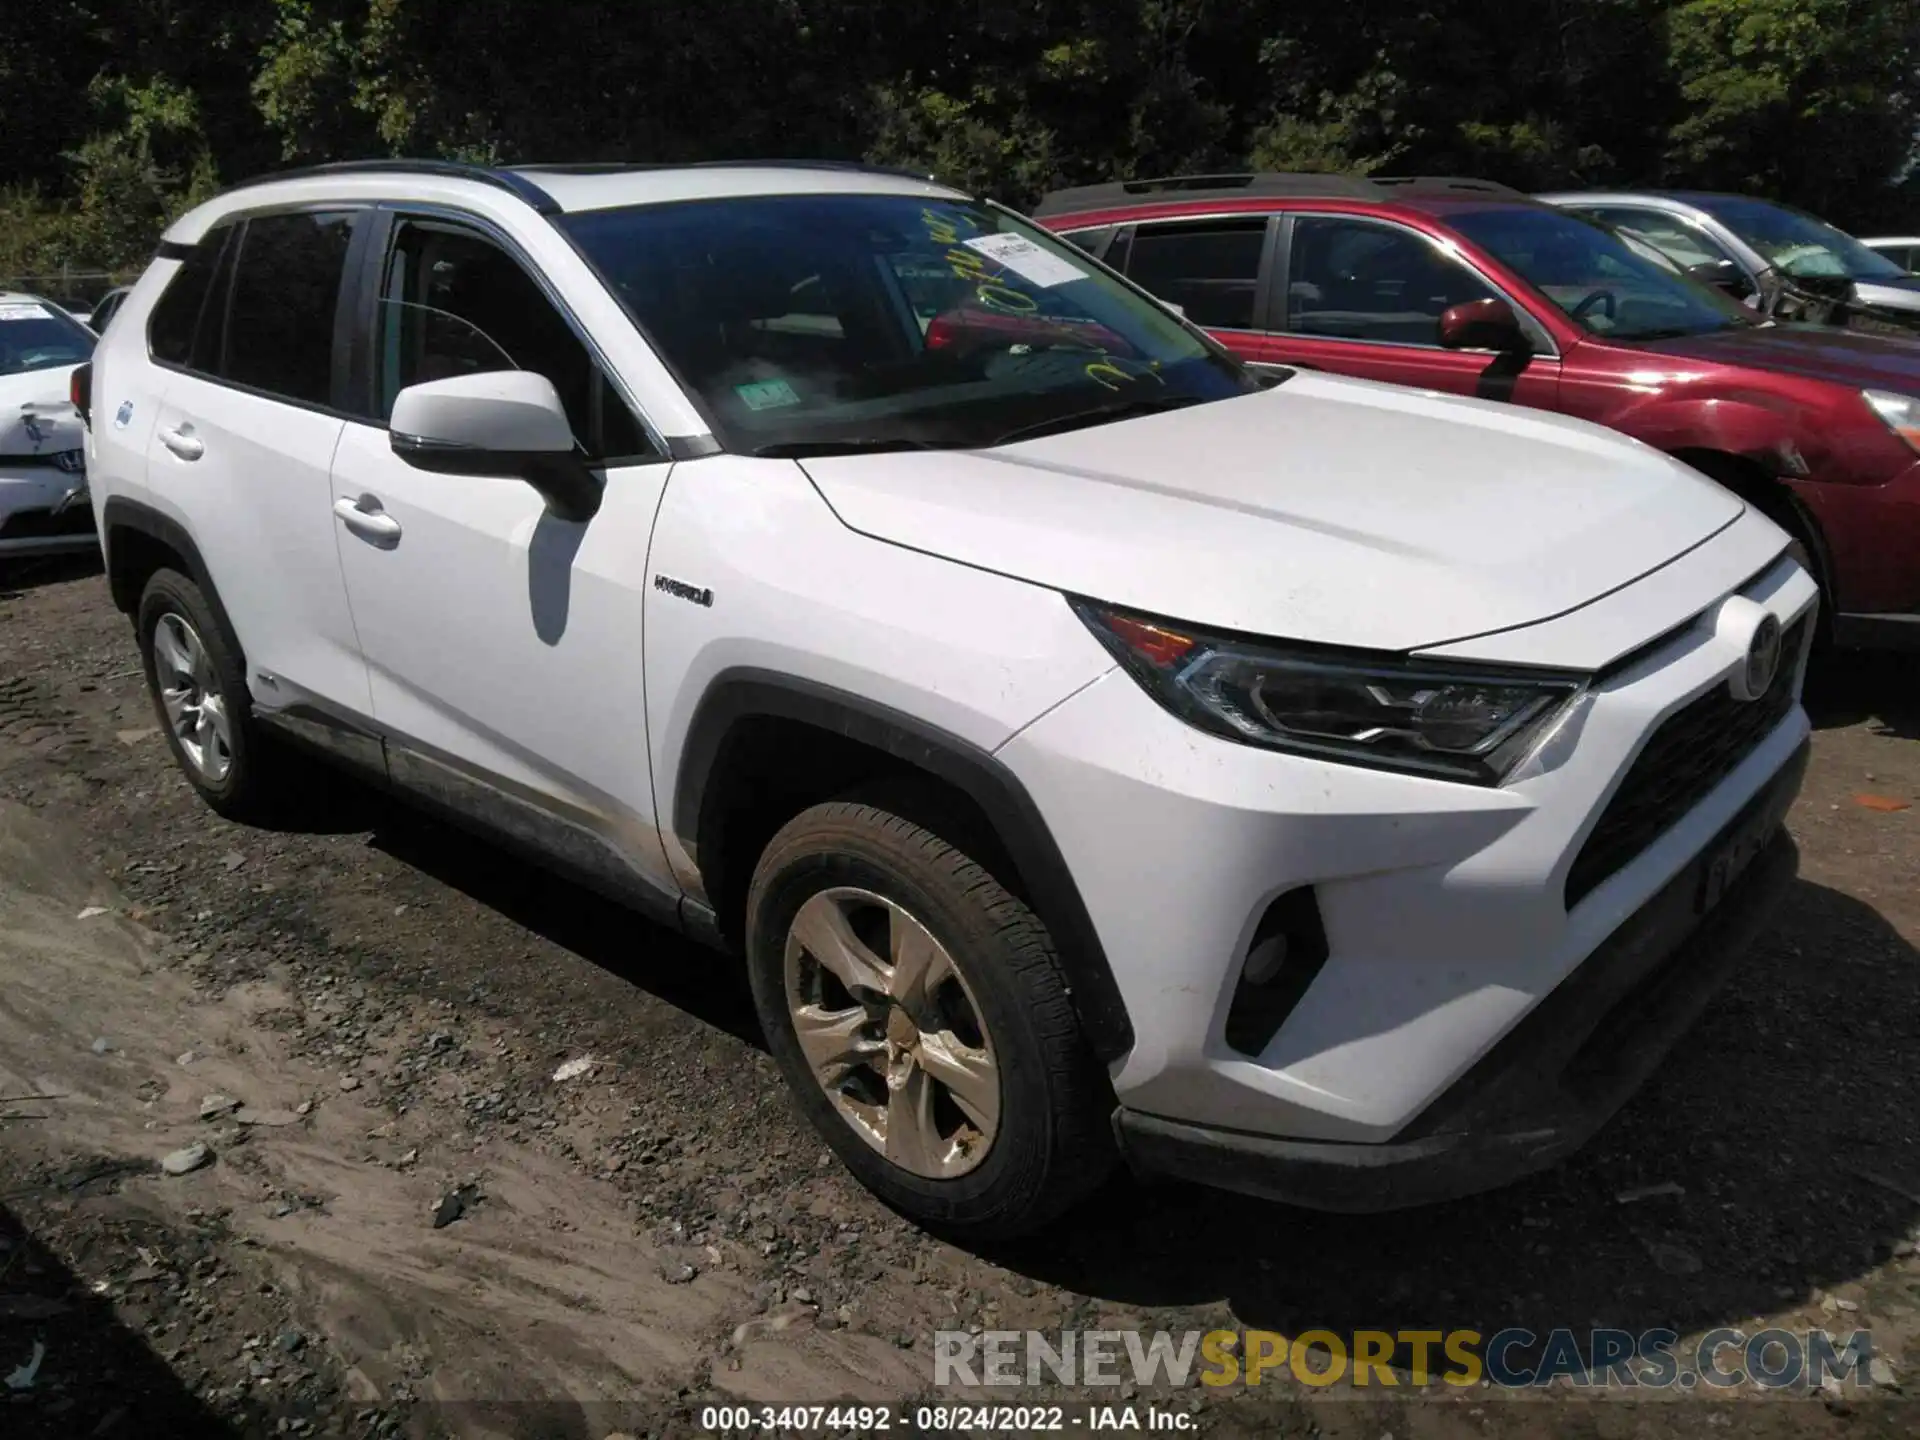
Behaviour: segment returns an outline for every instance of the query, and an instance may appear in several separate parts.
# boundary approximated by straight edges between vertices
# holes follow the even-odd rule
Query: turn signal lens
[[[1916,451],[1920,453],[1920,398],[1897,393],[1867,390],[1861,393],[1867,404],[1890,429]]]
[[[1110,614],[1105,617],[1106,626],[1137,655],[1158,667],[1165,668],[1174,665],[1193,650],[1195,642],[1189,637],[1148,622],[1120,614]]]

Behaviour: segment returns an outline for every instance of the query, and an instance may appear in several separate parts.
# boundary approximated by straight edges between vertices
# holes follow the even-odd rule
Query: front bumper
[[[1308,1207],[1356,1213],[1390,1210],[1477,1193],[1547,1167],[1583,1145],[1634,1093],[1693,1022],[1760,932],[1769,912],[1797,870],[1797,853],[1781,825],[1805,774],[1809,747],[1803,742],[1790,761],[1705,848],[1482,1059],[1394,1140],[1380,1144],[1297,1141],[1209,1127],[1119,1108],[1114,1123],[1124,1155],[1138,1173],[1175,1177]],[[1762,836],[1765,846],[1704,915],[1696,907],[1711,859],[1736,837]]]
[[[1163,710],[1123,673],[1105,675],[1035,721],[997,752],[1027,788],[1075,878],[1134,1032],[1134,1045],[1110,1070],[1131,1151],[1142,1154],[1147,1130],[1237,1134],[1291,1146],[1385,1147],[1409,1142],[1417,1123],[1621,933],[1787,768],[1810,731],[1798,701],[1805,646],[1780,676],[1789,689],[1776,709],[1720,701],[1745,652],[1715,629],[1720,599],[1735,590],[1805,637],[1816,597],[1812,579],[1784,558],[1754,577],[1732,536],[1668,568],[1722,578],[1688,605],[1708,608],[1648,649],[1632,651],[1602,674],[1522,773],[1500,788],[1475,787],[1274,753],[1203,734]],[[1622,654],[1617,635],[1593,639],[1607,617],[1579,613],[1476,643],[1477,659],[1563,654],[1584,640],[1605,655]],[[1641,638],[1670,614],[1665,571],[1591,609],[1638,609]],[[1243,1007],[1275,926],[1288,938],[1271,1009]],[[1596,870],[1582,865],[1604,841],[1612,859]]]
[[[85,473],[68,473],[49,465],[8,467],[5,457],[0,457],[0,555],[15,556],[84,548],[97,544],[96,527]]]
[[[1920,649],[1920,461],[1916,461],[1884,483],[1871,485],[1806,480],[1795,482],[1793,490],[1817,520],[1831,566],[1833,637],[1844,648]]]

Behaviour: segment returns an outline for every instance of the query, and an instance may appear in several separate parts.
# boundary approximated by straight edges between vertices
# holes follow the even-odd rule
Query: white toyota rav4
[[[1706,1001],[1795,865],[1781,820],[1800,783],[1809,726],[1798,700],[1817,592],[1767,518],[1656,450],[1574,419],[1303,372],[1249,370],[1131,284],[1001,207],[913,177],[836,165],[504,170],[381,161],[284,176],[239,188],[179,219],[77,383],[102,546],[179,764],[213,807],[238,817],[269,801],[291,736],[745,958],[767,1041],[809,1119],[862,1181],[908,1214],[961,1231],[1006,1233],[1039,1224],[1098,1182],[1112,1162],[1327,1208],[1380,1209],[1480,1189],[1545,1165],[1580,1144],[1625,1100]]]

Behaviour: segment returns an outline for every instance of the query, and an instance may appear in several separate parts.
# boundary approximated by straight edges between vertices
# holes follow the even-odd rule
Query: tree
[[[1686,0],[1669,13],[1669,56],[1686,108],[1671,127],[1667,158],[1670,178],[1790,200],[1845,225],[1869,221],[1886,212],[1891,185],[1912,161],[1916,126],[1916,67],[1920,65],[1920,9],[1907,0]]]
[[[0,53],[0,189],[12,218],[12,250],[101,261],[143,254],[168,214],[216,185],[291,164],[402,153],[507,162],[785,157],[864,158],[925,170],[1020,205],[1058,184],[1243,167],[1478,175],[1523,187],[1680,183],[1774,194],[1848,223],[1913,224],[1920,89],[1920,5],[1913,0],[1358,0],[1308,7],[1291,0],[958,0],[940,7],[843,0],[580,0],[561,7],[491,0],[48,0],[34,14],[34,44]]]

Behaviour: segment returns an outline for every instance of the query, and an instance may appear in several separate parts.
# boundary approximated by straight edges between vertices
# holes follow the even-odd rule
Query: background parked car
[[[1920,236],[1905,235],[1868,238],[1862,238],[1861,243],[1912,274],[1920,274]]]
[[[108,291],[84,318],[84,322],[98,335],[103,334],[108,323],[124,302],[130,292],[131,286],[121,286]]]
[[[1118,183],[1049,195],[1036,212],[1043,222],[1175,306],[1248,361],[1271,368],[1302,366],[1560,411],[1619,428],[1704,470],[1790,530],[1827,595],[1833,639],[1848,645],[1920,648],[1920,345],[1802,327],[1769,325],[1725,295],[1647,259],[1607,227],[1485,181],[1265,175]]]
[[[1752,197],[1696,192],[1557,192],[1536,198],[1632,232],[1665,250],[1692,273],[1768,316],[1891,335],[1920,332],[1920,278],[1909,274],[1905,266],[1812,215],[1789,206]]]
[[[97,337],[58,306],[33,295],[0,292],[0,559],[96,545],[95,522],[86,486],[82,427],[68,396],[73,368],[89,359]]]

